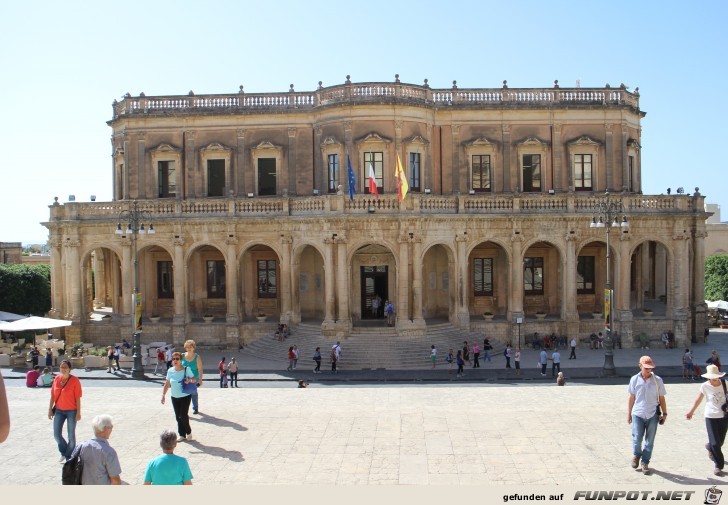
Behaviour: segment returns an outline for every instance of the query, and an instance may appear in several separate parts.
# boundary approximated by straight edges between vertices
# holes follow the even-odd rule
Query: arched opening
[[[633,251],[631,256],[630,279],[630,305],[636,317],[653,316],[665,317],[668,313],[671,302],[670,277],[670,253],[662,243],[655,241],[646,241],[639,244]]]
[[[298,312],[301,320],[319,322],[323,321],[325,312],[325,274],[323,258],[317,249],[311,246],[304,246],[294,265],[294,270],[298,272],[297,281],[298,285],[296,301],[294,305],[294,320]]]
[[[525,252],[523,258],[523,308],[526,315],[541,319],[547,316],[561,313],[562,299],[561,287],[562,283],[561,254],[554,245],[543,241],[532,244]]]
[[[423,318],[431,320],[443,319],[449,320],[455,305],[455,291],[451,285],[452,274],[454,267],[454,256],[451,250],[440,244],[435,244],[426,251],[422,263],[423,272],[422,279],[422,306]]]
[[[225,258],[223,254],[218,248],[208,245],[201,245],[192,251],[187,261],[188,267],[187,271],[188,305],[187,313],[190,319],[199,318],[209,315],[223,318],[226,314],[227,300],[226,271]]]
[[[396,287],[396,262],[393,254],[387,247],[370,243],[357,249],[352,258],[351,265],[351,304],[350,308],[352,321],[368,321],[384,323],[384,305],[387,300],[393,301],[395,310],[402,305],[402,301],[398,299]]]
[[[493,242],[482,242],[471,251],[468,259],[469,275],[469,314],[479,317],[487,314],[495,317],[505,317],[508,311],[509,275],[509,265],[507,253],[500,245]]]
[[[248,319],[254,318],[258,315],[264,315],[270,319],[280,319],[281,281],[281,273],[280,259],[277,254],[271,247],[264,245],[255,245],[246,250],[241,257],[240,272],[242,290],[241,295],[243,306],[241,313]]]

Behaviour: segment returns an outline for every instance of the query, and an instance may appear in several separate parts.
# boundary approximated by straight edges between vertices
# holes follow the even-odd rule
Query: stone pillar
[[[280,323],[289,324],[291,319],[291,244],[292,240],[290,236],[284,236],[282,235],[280,239],[281,246],[280,277],[281,304]]]
[[[613,124],[609,123],[605,123],[605,153],[606,191],[612,191],[614,187],[613,178],[613,162],[614,156],[613,149]]]
[[[122,309],[124,315],[132,315],[132,309],[133,275],[132,240],[132,237],[125,237],[122,241],[121,279],[122,291]]]
[[[577,303],[577,291],[576,272],[577,268],[576,251],[576,234],[568,234],[566,242],[566,257],[562,263],[565,273],[564,277],[565,281],[561,298],[561,317],[568,322],[578,321],[579,317]]]
[[[345,157],[340,164],[340,172],[339,183],[341,186],[344,195],[348,195],[348,164],[349,158],[353,158],[352,167],[356,174],[358,162],[357,158],[358,154],[354,148],[352,133],[352,121],[344,121],[345,151]],[[357,193],[360,186],[361,188],[361,181],[357,180]]]
[[[344,238],[337,237],[336,241],[337,247],[337,275],[336,279],[338,304],[337,333],[343,336],[348,336],[351,319],[349,307],[349,271],[347,257],[347,240]]]
[[[395,306],[397,326],[399,327],[401,320],[403,324],[410,319],[409,314],[409,294],[410,290],[409,273],[409,241],[408,236],[404,235],[399,237],[399,260],[397,264],[397,299]]]
[[[106,282],[105,284],[106,275],[104,251],[99,248],[94,251],[93,260],[93,270],[94,274],[93,279],[95,296],[93,302],[94,309],[98,307],[103,307],[106,299]]]
[[[229,236],[226,240],[227,249],[226,256],[226,297],[227,307],[226,322],[229,324],[237,324],[240,320],[239,314],[238,293],[238,265],[236,253],[237,238],[233,236]]]
[[[192,198],[199,196],[197,192],[196,179],[198,178],[197,169],[197,164],[195,144],[195,131],[185,131],[184,133],[185,145],[183,146],[184,152],[185,167],[184,167],[186,178],[185,197]]]
[[[423,325],[425,324],[422,312],[422,294],[423,290],[422,275],[423,264],[422,257],[422,238],[418,236],[413,239],[413,257],[412,261],[413,265],[413,278],[412,282],[413,304],[413,309],[412,314],[414,323],[418,325]]]
[[[154,188],[147,188],[147,180],[148,178],[150,183],[155,179],[153,177],[147,178],[145,160],[146,162],[146,153],[144,136],[145,132],[141,131],[137,133],[142,137],[137,141],[137,165],[138,185],[139,189],[138,192],[139,198],[149,198],[156,195]]]
[[[245,155],[245,129],[237,129],[237,143],[235,155],[236,165],[235,169],[236,175],[237,196],[241,197],[245,197],[247,192],[252,190],[252,186],[246,188],[246,174],[248,170],[247,165],[247,158]]]
[[[130,186],[131,180],[130,171],[131,173],[130,160],[131,156],[129,155],[130,151],[130,143],[128,135],[124,135],[123,146],[123,150],[124,164],[122,176],[123,182],[123,186],[122,190],[124,199],[129,200],[130,198]]]
[[[630,306],[630,278],[631,272],[630,233],[619,233],[619,243],[618,260],[616,263],[616,275],[615,286],[616,292],[614,312],[614,330],[618,332],[622,339],[623,346],[630,347],[634,345],[633,322],[633,316]]]
[[[455,282],[457,293],[456,316],[456,323],[459,328],[465,329],[469,329],[469,325],[470,319],[468,305],[468,261],[466,248],[468,239],[466,231],[462,233],[457,233],[455,238],[456,244],[456,282]]]
[[[50,248],[51,274],[51,308],[48,315],[60,318],[66,313],[65,306],[66,306],[62,288],[64,284],[63,279],[63,275],[64,271],[62,257],[61,240],[54,238],[49,241]]]
[[[335,277],[334,261],[335,247],[335,243],[333,238],[326,237],[324,240],[325,247],[324,252],[324,270],[325,308],[324,325],[330,325],[334,322],[335,316],[335,287],[334,283]]]
[[[313,129],[314,133],[314,141],[315,143],[313,148],[314,154],[314,175],[312,183],[313,188],[318,190],[320,195],[326,195],[328,190],[327,181],[328,167],[323,159],[321,150],[322,138],[322,130],[320,126],[316,125]],[[340,166],[347,162],[344,160],[340,160]]]
[[[693,248],[693,262],[691,276],[693,284],[692,294],[691,298],[692,302],[692,318],[693,322],[691,330],[691,340],[695,342],[705,342],[704,333],[704,328],[708,326],[707,321],[707,305],[704,300],[705,278],[705,246],[704,242],[707,234],[704,221],[700,221],[697,225],[698,230],[694,233]]]
[[[423,175],[423,179],[421,182],[421,190],[424,195],[424,189],[428,188],[434,191],[434,180],[433,176],[434,156],[433,127],[433,125],[427,122],[426,127],[426,133],[428,142],[425,149],[426,149],[425,164]]]
[[[288,167],[286,180],[287,184],[287,193],[292,196],[296,195],[296,140],[296,135],[297,131],[296,128],[288,127],[288,153],[287,151]]]
[[[452,174],[452,190],[453,194],[458,194],[461,190],[461,181],[463,178],[460,157],[461,146],[460,145],[460,124],[451,124],[452,138],[452,168],[451,166]]]
[[[66,281],[70,287],[70,305],[69,318],[75,321],[80,321],[82,314],[81,291],[81,273],[79,259],[79,249],[80,243],[78,239],[66,240],[64,244],[67,256],[66,271],[67,272]]]
[[[511,287],[509,295],[509,306],[511,314],[511,319],[523,316],[523,301],[524,297],[523,288],[523,257],[522,244],[523,238],[520,233],[520,230],[515,230],[515,232],[511,237],[511,257],[510,274],[511,280],[510,285]]]
[[[554,181],[552,182],[552,186],[555,192],[558,193],[562,191],[563,171],[563,162],[562,158],[563,154],[562,136],[561,138],[562,130],[562,123],[554,123],[552,126],[553,138],[552,147],[554,155],[553,156],[553,165]]]
[[[173,271],[174,277],[174,318],[173,320],[175,324],[184,324],[189,316],[186,309],[187,303],[186,290],[186,272],[187,268],[184,262],[184,238],[174,238],[174,267]]]
[[[623,192],[627,192],[631,183],[629,171],[629,150],[627,145],[628,139],[628,127],[625,121],[621,123],[621,140],[620,144],[621,149],[622,171],[622,177],[621,186]],[[634,169],[635,173],[634,176],[637,177],[637,161],[635,158],[635,164]],[[635,188],[635,190],[641,190],[641,188]]]
[[[675,340],[679,348],[689,346],[691,341],[688,336],[687,327],[689,311],[689,292],[691,285],[689,267],[688,240],[690,238],[687,233],[681,232],[673,234],[673,256],[674,260],[673,271],[673,328],[672,330],[675,335]]]

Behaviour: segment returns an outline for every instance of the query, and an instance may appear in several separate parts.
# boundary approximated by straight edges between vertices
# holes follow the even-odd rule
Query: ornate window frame
[[[567,143],[570,167],[571,185],[574,191],[598,191],[599,171],[600,164],[599,154],[601,143],[588,136],[579,136],[581,137]],[[591,176],[592,186],[589,188],[576,188],[575,165],[575,159],[576,155],[585,155],[583,154],[592,155],[592,172]]]
[[[394,170],[389,167],[389,159],[391,139],[382,136],[375,132],[372,132],[354,142],[357,148],[358,154],[357,158],[359,162],[359,168],[352,167],[357,175],[357,192],[364,193],[364,188],[368,186],[368,179],[369,177],[368,166],[365,166],[364,155],[365,152],[383,152],[382,171],[382,191],[385,193],[392,191],[391,185],[394,177]]]
[[[549,145],[545,142],[536,137],[528,137],[517,144],[516,148],[518,160],[518,171],[517,178],[519,191],[524,193],[523,168],[523,156],[536,154],[541,156],[540,179],[540,191],[529,191],[529,193],[542,193],[546,191],[547,182],[546,178],[549,168],[547,164],[549,161]]]
[[[479,137],[464,143],[463,144],[467,158],[468,168],[468,190],[475,190],[472,186],[473,174],[473,156],[484,155],[490,156],[490,191],[482,190],[478,192],[488,193],[494,193],[494,176],[495,172],[494,167],[500,162],[497,158],[498,154],[498,144],[485,137]]]
[[[408,165],[404,167],[408,172],[407,174],[410,187],[410,191],[417,192],[422,192],[423,188],[427,187],[424,178],[425,171],[424,167],[427,166],[427,157],[429,141],[420,135],[415,135],[402,140],[405,147],[405,160],[402,161]],[[413,190],[412,177],[412,173],[409,160],[411,153],[418,154],[420,159],[419,174],[419,187]]]
[[[340,178],[342,163],[345,163],[343,144],[334,137],[332,136],[328,136],[321,142],[320,147],[322,159],[324,163],[325,170],[326,189],[328,193],[335,194],[339,185],[342,185]],[[338,171],[335,175],[333,192],[329,186],[329,165],[328,156],[334,154],[338,156],[339,167]]]
[[[254,176],[253,186],[256,197],[259,193],[259,185],[258,160],[262,158],[274,158],[276,163],[276,189],[275,193],[277,196],[280,192],[280,182],[283,158],[283,150],[282,146],[276,145],[269,141],[264,140],[251,149],[251,157],[253,169],[253,178]]]
[[[150,151],[151,157],[151,165],[152,169],[151,180],[153,185],[152,192],[155,198],[159,198],[159,171],[158,166],[159,162],[167,161],[171,161],[175,162],[177,176],[176,187],[177,185],[176,198],[182,197],[182,177],[181,154],[181,149],[167,143],[162,143]]]
[[[225,163],[225,183],[223,191],[223,196],[227,196],[230,190],[234,187],[232,179],[231,164],[233,149],[218,142],[213,142],[201,148],[200,151],[202,174],[203,193],[207,196],[208,188],[208,173],[207,166],[209,160],[218,160],[223,159]]]

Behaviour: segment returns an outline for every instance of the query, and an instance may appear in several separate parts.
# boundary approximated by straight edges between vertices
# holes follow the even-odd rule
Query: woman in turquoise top
[[[144,477],[144,485],[192,485],[191,481],[193,477],[187,459],[173,454],[175,446],[177,445],[176,436],[173,431],[165,430],[160,437],[160,445],[164,453],[149,462]]]
[[[192,440],[191,430],[189,422],[189,408],[191,399],[191,395],[182,391],[182,384],[193,383],[197,381],[189,367],[183,367],[181,363],[181,355],[178,351],[172,354],[173,367],[168,370],[162,396],[161,403],[165,403],[167,390],[171,389],[171,397],[177,423],[179,436],[176,441]]]
[[[197,380],[197,386],[202,387],[203,367],[201,357],[196,352],[196,344],[194,340],[189,339],[183,344],[186,351],[182,356],[182,366],[190,368]],[[198,414],[198,393],[196,389],[195,392],[191,394],[192,402],[193,414]]]

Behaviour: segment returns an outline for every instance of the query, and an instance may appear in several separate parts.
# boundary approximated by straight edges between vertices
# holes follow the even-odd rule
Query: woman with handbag
[[[726,374],[720,372],[717,366],[712,364],[706,367],[706,373],[701,376],[709,380],[700,386],[699,392],[691,409],[686,413],[686,418],[690,420],[704,397],[707,401],[704,410],[705,421],[708,438],[708,442],[705,446],[708,452],[708,457],[715,463],[714,475],[722,476],[725,460],[722,451],[722,446],[725,440],[728,429],[728,418],[726,418],[726,385],[722,377]]]
[[[81,420],[81,407],[82,387],[79,379],[70,374],[72,366],[69,360],[63,360],[59,367],[60,373],[55,378],[51,387],[51,394],[48,412],[48,418],[53,420],[54,435],[60,454],[59,462],[64,463],[69,459],[76,445],[75,429],[77,422]],[[64,422],[67,426],[67,442],[62,435]]]
[[[181,363],[183,367],[189,367],[197,381],[194,390],[191,394],[191,401],[193,412],[193,414],[198,414],[199,403],[198,396],[198,388],[202,387],[203,379],[203,365],[201,357],[196,351],[196,344],[194,340],[189,339],[184,342],[184,347],[186,351],[182,356]]]
[[[192,440],[191,429],[189,422],[189,408],[191,401],[191,393],[197,380],[189,367],[183,367],[181,361],[181,353],[175,351],[172,355],[172,360],[173,366],[167,372],[166,380],[162,395],[161,403],[165,404],[167,390],[172,389],[171,394],[172,404],[177,422],[178,428],[178,441]]]

